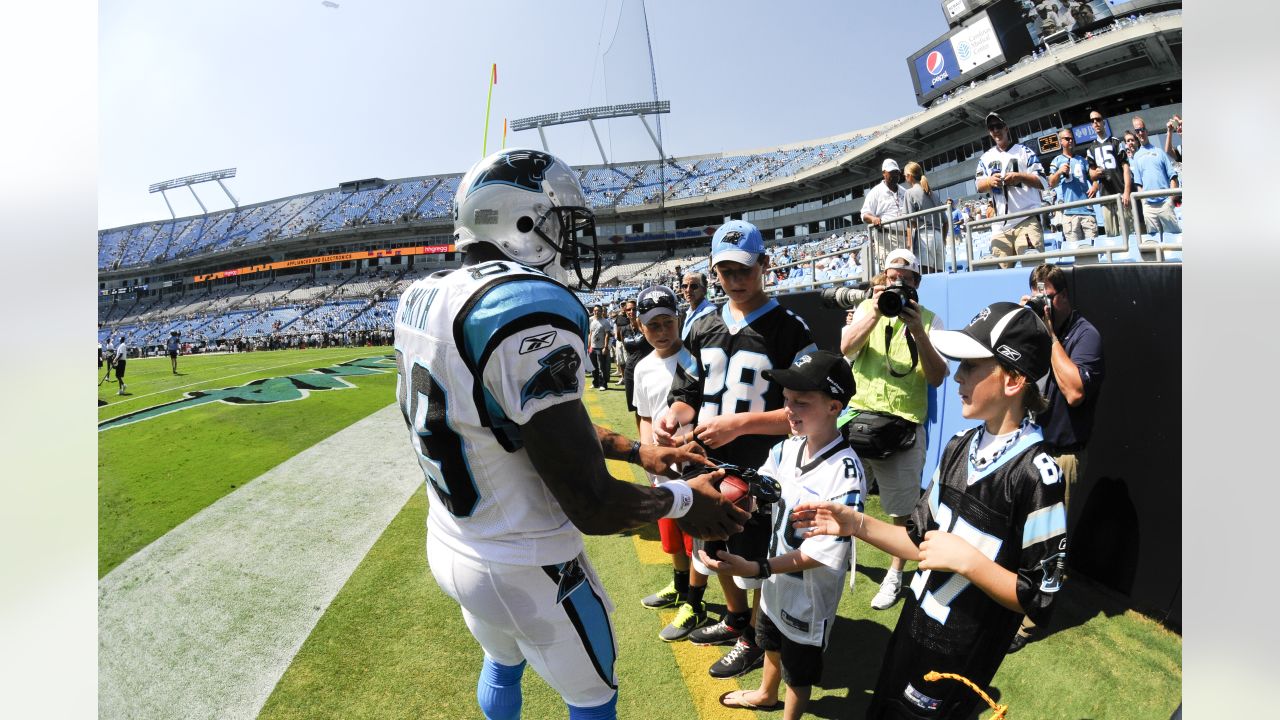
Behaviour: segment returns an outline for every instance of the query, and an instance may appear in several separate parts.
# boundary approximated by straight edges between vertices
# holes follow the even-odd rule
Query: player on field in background
[[[679,335],[676,294],[663,285],[643,289],[638,296],[638,318],[645,340],[654,349],[636,363],[634,371],[634,398],[640,441],[645,444],[656,444],[653,432],[653,421],[667,413],[669,391],[678,365],[689,366],[694,360],[683,347]],[[686,638],[692,631],[708,623],[708,615],[704,597],[708,575],[691,570],[692,537],[684,534],[673,520],[661,519],[658,523],[663,550],[672,557],[673,575],[671,583],[659,591],[644,598],[641,605],[651,609],[676,608],[675,618],[659,632],[659,639],[672,643]],[[651,473],[650,480],[656,484],[660,478]],[[693,427],[687,426],[680,430],[687,433]]]
[[[128,350],[129,349],[124,335],[121,335],[113,351],[112,360],[112,364],[118,383],[118,395],[125,395],[127,388],[124,380]]]
[[[1062,476],[1031,416],[1047,406],[1035,383],[1050,371],[1051,339],[1043,322],[1028,307],[1000,301],[983,309],[964,330],[932,332],[932,343],[944,356],[961,361],[956,374],[963,417],[983,423],[955,435],[946,445],[937,472],[906,527],[884,523],[837,502],[803,502],[792,516],[803,537],[813,534],[851,535],[883,550],[917,560],[920,567],[888,646],[867,716],[868,720],[910,719],[955,720],[972,717],[981,698],[967,687],[950,679],[924,680],[929,671],[958,674],[982,687],[990,684],[1025,613],[1042,623],[1061,584],[1066,558],[1066,522]]]
[[[527,661],[565,700],[571,720],[616,718],[615,638],[610,614],[613,607],[584,551],[582,534],[612,534],[666,517],[681,519],[684,530],[696,536],[724,537],[738,530],[749,515],[724,500],[712,485],[719,471],[654,488],[614,479],[604,465],[605,456],[640,464],[654,473],[667,473],[673,463],[700,461],[691,450],[642,446],[593,425],[581,401],[588,321],[585,307],[565,285],[568,266],[589,290],[599,273],[594,222],[575,172],[560,159],[536,150],[507,149],[481,160],[461,179],[453,209],[458,249],[465,253],[462,268],[436,273],[412,283],[400,299],[396,320],[397,397],[428,486],[427,557],[435,582],[461,606],[464,621],[485,652],[476,695],[488,720],[510,720],[521,715],[521,677]]]
[[[713,459],[745,468],[757,468],[766,460],[770,447],[790,432],[780,386],[762,376],[763,371],[788,366],[798,357],[815,349],[808,326],[803,320],[764,293],[764,275],[770,266],[760,231],[748,222],[736,220],[723,224],[712,237],[711,266],[728,300],[718,312],[709,312],[695,320],[684,343],[695,361],[691,367],[678,366],[670,397],[670,411],[660,419],[655,431],[660,442],[670,442],[680,426],[696,422],[694,433]],[[708,670],[717,679],[732,678],[752,670],[763,662],[763,652],[755,642],[751,608],[758,603],[759,579],[735,578],[727,573],[719,575],[728,611],[719,623],[696,630],[688,636],[692,644],[734,644],[733,649]],[[766,556],[771,529],[767,512],[754,514],[744,531],[728,539],[728,550],[752,560]],[[747,590],[755,590],[756,603],[748,603]],[[695,556],[694,568],[710,574]]]
[[[715,570],[763,580],[761,607],[756,619],[756,639],[766,653],[760,688],[733,691],[720,697],[721,704],[731,708],[777,709],[780,680],[787,683],[784,720],[800,719],[807,707],[812,687],[822,679],[823,657],[843,589],[846,569],[852,565],[853,543],[841,536],[798,536],[789,521],[790,509],[811,498],[821,498],[851,507],[859,505],[866,484],[858,456],[837,427],[837,419],[855,391],[851,366],[838,354],[820,350],[801,357],[789,368],[765,371],[765,376],[782,386],[792,436],[774,446],[759,473],[779,481],[781,498],[772,506],[773,532],[767,558],[753,561],[721,550],[717,559],[702,555],[702,563]]]
[[[166,341],[166,347],[167,353],[171,362],[171,366],[172,374],[177,374],[177,363],[179,351],[179,337],[178,332],[174,329],[170,334]]]

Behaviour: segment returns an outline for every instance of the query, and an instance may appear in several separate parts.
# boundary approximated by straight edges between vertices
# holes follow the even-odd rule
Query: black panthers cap
[[[956,331],[939,330],[929,333],[930,340],[939,353],[951,359],[969,359],[993,357],[1003,364],[1016,370],[1034,381],[1043,377],[1050,371],[1052,340],[1048,329],[1037,315],[1025,306],[1010,302],[996,302],[982,309],[964,329]]]
[[[816,350],[799,358],[789,368],[764,370],[762,374],[766,379],[776,382],[784,388],[801,391],[821,391],[846,404],[855,393],[856,389],[851,367],[847,361],[839,354],[823,350]]]

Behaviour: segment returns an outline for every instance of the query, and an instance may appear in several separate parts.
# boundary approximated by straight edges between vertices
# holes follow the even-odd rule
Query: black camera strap
[[[918,349],[913,337],[909,330],[904,327],[910,358],[910,367],[905,371],[900,373],[894,370],[891,363],[890,354],[890,346],[893,334],[893,323],[889,323],[885,325],[885,349],[884,353],[886,368],[891,375],[896,378],[904,377],[912,373],[918,365]]]

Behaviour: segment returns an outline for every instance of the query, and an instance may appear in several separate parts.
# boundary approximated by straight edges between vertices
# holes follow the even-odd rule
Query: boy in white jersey
[[[1030,415],[1047,407],[1035,383],[1050,371],[1051,337],[1043,322],[1027,307],[1002,301],[984,308],[963,331],[935,331],[930,338],[940,354],[961,361],[956,374],[964,418],[982,420],[982,424],[959,433],[947,443],[937,473],[905,528],[878,521],[844,505],[828,502],[803,503],[792,516],[803,537],[818,534],[852,535],[890,552],[918,561],[920,567],[886,651],[867,720],[961,720],[973,716],[981,698],[958,681],[924,679],[929,670],[960,675],[981,686],[987,686],[1000,665],[1025,613],[1042,624],[1061,584],[1066,555],[1066,519],[1061,474]]]
[[[765,651],[764,669],[759,689],[728,692],[719,701],[726,707],[769,710],[778,708],[780,680],[787,681],[784,719],[793,720],[804,715],[813,686],[822,678],[823,654],[844,585],[845,571],[852,563],[853,544],[843,537],[821,536],[802,538],[789,523],[790,510],[804,501],[823,500],[851,507],[859,502],[865,487],[860,460],[835,423],[855,391],[852,369],[840,354],[819,350],[800,357],[790,368],[764,371],[767,378],[781,385],[792,436],[774,446],[759,473],[776,479],[781,487],[780,499],[773,507],[773,533],[766,558],[753,560],[721,550],[715,560],[702,551],[701,561],[712,569],[746,577],[763,578],[761,610],[756,619],[756,640]]]
[[[652,286],[641,291],[638,296],[637,313],[645,339],[654,349],[637,362],[634,369],[634,400],[639,426],[639,441],[647,445],[657,445],[653,430],[654,419],[663,416],[668,410],[667,399],[677,365],[691,366],[693,358],[683,347],[679,333],[676,294],[666,286]],[[673,578],[668,586],[642,600],[642,606],[653,609],[676,607],[676,617],[658,633],[660,639],[667,642],[683,640],[695,629],[708,623],[707,607],[703,599],[706,588],[707,576],[690,567],[693,539],[682,532],[675,521],[663,518],[658,521],[663,551],[672,556]],[[660,476],[650,473],[651,482],[656,485],[661,480]],[[688,432],[693,428],[687,425],[681,432]]]
[[[598,275],[594,222],[575,172],[559,159],[537,150],[507,149],[481,160],[460,182],[454,206],[457,247],[466,254],[461,268],[417,280],[401,296],[396,318],[397,397],[428,485],[427,551],[429,567],[438,585],[460,605],[465,623],[485,652],[476,695],[488,720],[515,720],[522,708],[520,681],[527,661],[565,700],[570,720],[610,720],[616,717],[617,687],[611,602],[583,550],[582,533],[611,534],[665,517],[681,519],[684,530],[696,536],[723,537],[740,530],[748,515],[725,501],[714,488],[714,473],[654,488],[614,479],[605,467],[603,458],[626,459],[656,473],[668,473],[672,464],[699,460],[693,452],[639,445],[592,425],[581,400],[588,324],[586,310],[565,285],[568,266],[589,289]]]

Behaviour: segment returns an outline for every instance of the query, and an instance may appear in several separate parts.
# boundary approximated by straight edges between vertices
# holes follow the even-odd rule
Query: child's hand
[[[986,558],[975,548],[956,534],[935,530],[926,532],[923,542],[919,546],[919,567],[923,570],[933,569],[967,576],[975,567],[977,562]]]
[[[694,430],[694,434],[698,440],[708,448],[715,449],[726,445],[741,435],[737,420],[733,415],[723,416],[718,416],[698,425]]]
[[[750,577],[756,576],[760,570],[759,564],[755,561],[749,560],[741,556],[731,553],[726,550],[717,551],[717,559],[711,558],[703,549],[699,549],[700,560],[711,570],[716,573],[727,572],[735,576]]]
[[[853,507],[828,501],[822,502],[802,502],[796,507],[791,516],[793,526],[805,537],[819,535],[853,536],[858,513]]]

